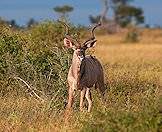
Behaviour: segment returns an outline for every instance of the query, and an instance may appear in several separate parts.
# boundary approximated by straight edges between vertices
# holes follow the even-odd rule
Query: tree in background
[[[62,5],[64,6],[57,6],[53,8],[54,11],[59,14],[61,20],[63,20],[67,21],[68,17],[68,13],[72,12],[74,9],[72,6],[66,5]]]
[[[38,24],[38,22],[37,22],[32,18],[28,20],[30,21],[27,22],[27,27],[29,28],[33,26],[34,25]]]
[[[18,27],[18,25],[17,25],[15,20],[12,20],[8,23],[13,27]]]
[[[91,23],[99,23],[97,22],[101,21],[105,23],[107,20],[107,15],[109,7],[109,0],[101,0],[103,4],[103,10],[101,14],[100,15],[94,16],[90,15],[89,18]]]
[[[115,20],[120,26],[125,27],[130,24],[136,25],[144,23],[144,21],[143,10],[140,8],[130,5],[128,4],[132,1],[134,0],[113,0],[113,4],[114,16],[115,14],[114,18]]]
[[[143,10],[140,8],[130,5],[130,2],[134,1],[132,0],[102,0],[104,6],[103,7],[103,13],[102,11],[101,15],[95,16],[91,16],[89,17],[91,22],[92,23],[96,23],[100,20],[104,22],[109,22],[110,18],[107,18],[108,10],[111,9],[113,13],[113,18],[110,19],[112,20],[116,23],[122,27],[125,27],[130,24],[134,24],[136,25],[144,23],[144,21]]]
[[[6,20],[0,17],[0,25],[8,25],[15,28],[20,28],[20,26],[16,23],[17,22],[13,19],[9,21],[10,20]]]

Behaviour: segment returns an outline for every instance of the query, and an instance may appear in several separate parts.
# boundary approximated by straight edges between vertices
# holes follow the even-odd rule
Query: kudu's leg
[[[83,103],[85,95],[86,89],[84,87],[81,91],[80,96],[80,111],[83,111]]]
[[[88,112],[90,112],[92,107],[92,99],[91,95],[90,88],[87,88],[86,91],[86,95],[85,96],[88,102]]]
[[[70,87],[68,93],[68,100],[67,109],[70,109],[72,107],[74,95],[75,93],[74,89]]]

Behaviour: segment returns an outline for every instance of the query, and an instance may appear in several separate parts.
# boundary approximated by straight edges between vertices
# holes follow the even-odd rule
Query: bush
[[[52,100],[51,105],[57,104],[60,109],[64,108],[66,102],[67,90],[67,86],[66,82],[67,74],[70,64],[71,56],[71,50],[67,50],[63,48],[64,27],[60,24],[56,22],[51,22],[47,21],[35,26],[27,31],[26,32],[22,31],[13,30],[8,27],[3,27],[3,31],[0,37],[0,71],[1,87],[0,96],[2,97],[11,95],[15,97],[20,96],[24,96],[24,94],[33,94],[32,90],[35,89],[37,94],[44,100]],[[79,28],[76,28],[72,26],[70,33],[73,34],[83,29]],[[77,37],[81,37],[79,33]]]
[[[139,41],[139,38],[137,37],[139,37],[137,32],[130,32],[128,33],[127,34],[125,40],[126,42],[130,42],[134,43]]]
[[[139,41],[139,33],[136,28],[137,27],[129,27],[129,31],[126,35],[125,42],[128,42],[135,43]]]

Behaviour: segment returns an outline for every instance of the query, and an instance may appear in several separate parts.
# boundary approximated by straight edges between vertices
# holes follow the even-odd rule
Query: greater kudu
[[[66,34],[64,40],[64,46],[68,48],[72,48],[74,51],[72,61],[72,63],[70,67],[67,79],[69,86],[68,96],[68,100],[67,109],[69,109],[72,107],[75,90],[79,90],[81,91],[80,96],[80,109],[82,112],[83,108],[83,101],[85,96],[88,102],[88,112],[92,111],[91,110],[92,104],[92,99],[90,89],[92,86],[93,88],[94,84],[96,89],[97,87],[103,96],[104,94],[105,89],[104,84],[104,78],[103,69],[99,61],[93,56],[90,56],[86,55],[85,57],[85,52],[87,48],[94,47],[95,45],[97,40],[95,38],[94,31],[97,27],[101,25],[102,24],[98,24],[93,27],[91,33],[91,38],[85,41],[81,47],[81,45],[78,41],[72,38],[69,34],[69,30],[68,26],[64,23],[63,23],[66,29]]]

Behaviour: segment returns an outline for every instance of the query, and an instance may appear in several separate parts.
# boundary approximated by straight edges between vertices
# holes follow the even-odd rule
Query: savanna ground
[[[67,96],[67,85],[66,81],[67,71],[70,63],[71,51],[61,48],[64,30],[54,24],[46,23],[35,27],[26,31],[17,31],[2,27],[1,38],[1,76],[0,115],[0,131],[40,131],[44,132],[53,131],[77,131],[116,132],[151,132],[162,131],[162,109],[161,105],[162,101],[161,97],[162,93],[162,30],[148,29],[140,29],[139,37],[139,41],[134,43],[125,41],[126,32],[113,35],[97,35],[97,39],[98,39],[96,47],[89,52],[97,57],[103,64],[105,76],[105,85],[107,88],[105,102],[101,102],[100,94],[93,90],[92,89],[93,108],[91,113],[87,113],[86,108],[83,112],[79,112],[79,93],[76,94],[74,107],[67,120],[65,122],[65,107]],[[29,87],[31,87],[44,101],[41,100],[35,97]],[[19,78],[23,79],[29,86],[25,85]],[[85,106],[87,106],[86,101]]]

